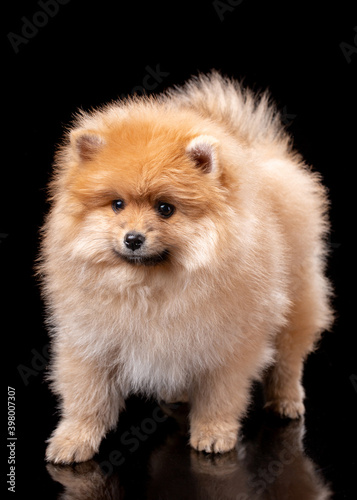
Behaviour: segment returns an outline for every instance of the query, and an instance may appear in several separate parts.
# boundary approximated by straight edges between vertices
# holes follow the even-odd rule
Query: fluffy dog
[[[62,419],[48,442],[47,459],[59,464],[89,460],[98,450],[103,436],[115,426],[127,395],[139,393],[167,401],[187,400],[190,406],[190,445],[198,450],[222,453],[235,447],[241,419],[248,407],[251,382],[263,377],[267,407],[284,416],[297,419],[304,411],[301,380],[304,360],[333,319],[330,304],[331,287],[325,275],[328,198],[317,174],[311,171],[293,148],[276,111],[266,94],[257,95],[213,71],[156,97],[136,97],[115,103],[89,113],[79,113],[57,155],[50,190],[51,209],[45,222],[38,269],[47,306],[52,339],[51,386],[61,400]]]

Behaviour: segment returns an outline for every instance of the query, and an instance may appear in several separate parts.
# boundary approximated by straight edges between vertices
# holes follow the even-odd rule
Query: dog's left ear
[[[216,171],[218,165],[217,162],[217,151],[218,141],[214,137],[206,135],[200,135],[191,140],[186,149],[186,152],[191,159],[195,162],[197,167],[201,169],[205,173],[210,173]]]

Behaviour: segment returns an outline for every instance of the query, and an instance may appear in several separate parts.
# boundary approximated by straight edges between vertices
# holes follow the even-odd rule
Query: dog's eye
[[[124,201],[120,199],[117,199],[112,201],[112,208],[115,213],[116,213],[123,209],[124,207]]]
[[[157,210],[162,217],[167,218],[171,216],[174,212],[175,211],[175,207],[173,205],[163,202],[159,202],[157,206]]]

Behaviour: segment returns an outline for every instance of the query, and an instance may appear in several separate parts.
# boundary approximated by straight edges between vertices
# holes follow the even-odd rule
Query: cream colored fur
[[[326,248],[324,241],[328,228],[326,194],[319,178],[292,148],[273,106],[265,95],[258,97],[214,72],[155,98],[141,98],[115,103],[92,113],[79,115],[58,155],[51,190],[52,207],[43,230],[42,249],[38,268],[48,309],[53,351],[50,378],[53,390],[61,400],[62,420],[49,441],[47,460],[62,463],[88,460],[95,454],[106,431],[115,427],[127,395],[138,392],[161,399],[177,400],[186,392],[190,405],[190,443],[195,449],[221,453],[235,447],[241,418],[248,408],[250,383],[263,375],[268,407],[292,419],[304,413],[301,379],[304,359],[316,344],[322,331],[331,326],[330,286],[324,275]],[[117,256],[124,251],[123,238],[127,230],[135,230],[146,235],[145,251],[151,255],[169,249],[169,260],[152,266],[128,263]],[[171,218],[160,220],[152,205],[159,199],[177,206]],[[125,209],[115,215],[109,202],[117,197],[125,197]],[[193,160],[192,151],[208,155],[208,168]]]

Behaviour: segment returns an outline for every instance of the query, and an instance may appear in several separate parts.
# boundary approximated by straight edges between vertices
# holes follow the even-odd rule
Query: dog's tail
[[[285,149],[290,142],[290,137],[286,132],[279,113],[268,92],[257,92],[244,88],[242,84],[237,81],[224,77],[218,72],[214,70],[208,74],[200,74],[192,78],[183,86],[170,89],[166,95],[181,107],[187,107],[195,110],[207,118],[214,118],[228,128],[231,133],[237,134],[249,142],[272,143],[279,144]]]

